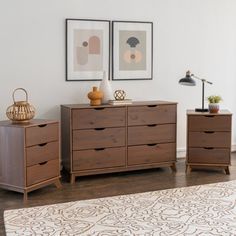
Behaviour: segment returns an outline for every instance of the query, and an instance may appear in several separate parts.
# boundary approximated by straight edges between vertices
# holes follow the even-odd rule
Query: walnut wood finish
[[[232,115],[229,111],[225,110],[220,112],[216,114],[208,113],[201,113],[190,110],[187,113],[187,150],[186,171],[190,170],[194,167],[204,166],[213,167],[219,167],[219,166],[225,170],[226,174],[229,174],[230,157],[231,147],[231,121]]]
[[[24,193],[24,200],[27,200],[27,193],[33,190],[49,184],[54,183],[59,186],[59,180],[60,176],[59,167],[59,142],[58,123],[57,121],[43,120],[33,120],[28,124],[13,124],[9,121],[1,121],[0,126],[0,187]]]
[[[77,109],[72,111],[72,125],[73,129],[82,129],[99,128],[116,127],[120,127],[125,126],[125,107],[110,108],[106,108],[100,107],[99,108],[87,109]]]
[[[153,104],[145,106],[140,106],[128,107],[128,126],[139,125],[162,124],[175,123],[176,121],[176,105],[164,105],[166,106],[151,105]]]
[[[64,169],[70,173],[71,183],[75,183],[75,177],[78,176],[107,173],[158,167],[163,166],[170,166],[174,172],[175,168],[176,154],[176,103],[160,101],[152,101],[150,102],[135,102],[130,105],[118,105],[120,106],[104,105],[94,107],[85,104],[65,105],[61,105],[62,154],[62,158]],[[128,160],[133,163],[132,150],[143,148],[136,146],[141,144],[158,145],[163,143],[167,143],[167,145],[161,145],[155,150],[143,151],[136,161],[137,164],[128,165]],[[128,145],[131,151],[128,152]],[[130,146],[135,145],[135,147]]]
[[[125,166],[126,164],[126,151],[125,147],[122,147],[118,148],[104,148],[91,150],[75,151],[73,153],[73,171],[86,170],[104,168],[112,167]]]

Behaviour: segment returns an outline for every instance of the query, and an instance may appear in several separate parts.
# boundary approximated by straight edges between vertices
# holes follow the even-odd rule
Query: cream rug
[[[51,236],[59,235],[70,236],[74,235],[85,236],[127,236],[131,235],[140,236],[147,236],[158,235],[162,236],[195,235],[204,235],[231,236],[236,235],[236,181],[230,181],[221,183],[165,190],[135,194],[80,201],[37,207],[12,210],[8,210],[4,212],[4,219],[7,236],[16,235],[24,236],[34,235]]]

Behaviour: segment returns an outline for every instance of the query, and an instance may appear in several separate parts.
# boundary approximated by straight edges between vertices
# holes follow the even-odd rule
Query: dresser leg
[[[186,165],[185,173],[186,171],[186,173],[191,172],[191,167],[192,166]]]
[[[57,188],[61,188],[62,186],[60,180],[59,179],[55,181],[55,184]]]
[[[27,202],[28,198],[28,194],[26,190],[24,190],[23,197],[23,201],[26,202]]]
[[[170,166],[172,171],[175,172],[176,172],[176,164],[174,163]]]
[[[70,183],[73,184],[75,183],[75,175],[73,174],[71,174],[70,179]]]
[[[225,169],[226,175],[229,175],[230,173],[228,165]]]

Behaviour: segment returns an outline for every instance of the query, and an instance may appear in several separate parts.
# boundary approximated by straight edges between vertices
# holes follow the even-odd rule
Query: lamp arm
[[[212,85],[213,83],[204,79],[198,77],[193,74],[191,74],[192,77],[196,79],[200,80],[204,83],[207,83]]]

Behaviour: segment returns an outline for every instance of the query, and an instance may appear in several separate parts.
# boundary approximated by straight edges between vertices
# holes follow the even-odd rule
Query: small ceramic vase
[[[99,89],[103,94],[102,103],[105,104],[109,102],[109,100],[112,100],[113,99],[112,88],[110,82],[106,76],[105,70],[103,73],[103,79],[100,84]]]
[[[209,103],[208,108],[209,106],[209,112],[212,113],[218,113],[219,109],[219,103]]]
[[[103,96],[103,93],[100,91],[99,91],[97,87],[93,87],[93,91],[92,91],[88,93],[88,97],[90,100],[90,105],[95,106],[101,105],[101,100]]]

